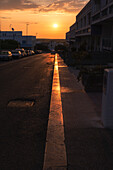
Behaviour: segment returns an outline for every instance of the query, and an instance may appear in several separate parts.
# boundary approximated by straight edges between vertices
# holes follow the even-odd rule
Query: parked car
[[[32,55],[36,54],[35,53],[32,49]]]
[[[25,50],[25,51],[28,57],[30,54],[30,50]]]
[[[12,50],[12,56],[14,59],[19,58],[21,58],[21,52],[16,50]]]
[[[30,51],[30,55],[34,55],[36,53],[32,50],[28,50]]]
[[[35,50],[35,54],[41,54],[42,52],[42,50]]]
[[[12,53],[9,51],[1,51],[0,54],[0,60],[12,60]]]
[[[32,53],[32,50],[29,50],[29,54],[31,57]]]
[[[56,53],[54,49],[53,51],[52,49],[51,54],[55,54]]]
[[[23,57],[27,56],[27,55],[24,49],[22,48],[20,49],[15,49],[16,51],[20,51],[21,53],[22,58]]]

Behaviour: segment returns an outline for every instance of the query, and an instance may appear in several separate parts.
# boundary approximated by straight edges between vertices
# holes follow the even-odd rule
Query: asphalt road
[[[47,125],[49,111],[51,91],[54,56],[49,54],[41,54],[9,62],[0,63],[0,170],[41,170],[43,165],[44,154],[45,148],[45,144]],[[35,103],[32,107],[23,107],[20,102],[18,106],[18,101],[23,102],[28,102],[30,101]],[[17,102],[17,106],[8,105],[12,100]]]

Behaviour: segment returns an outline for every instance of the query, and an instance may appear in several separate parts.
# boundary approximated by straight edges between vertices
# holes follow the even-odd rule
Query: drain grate
[[[32,100],[13,100],[8,103],[8,107],[32,107],[33,106],[35,102]]]

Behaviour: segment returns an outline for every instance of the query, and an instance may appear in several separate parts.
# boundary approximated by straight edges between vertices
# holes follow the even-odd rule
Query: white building
[[[70,27],[70,31],[66,33],[66,39],[67,41],[70,45],[70,51],[73,47],[74,49],[76,45],[76,23],[75,23]]]
[[[0,39],[4,40],[8,40],[8,39],[12,40],[16,40],[17,41],[21,44],[22,44],[22,31],[0,31]]]
[[[39,45],[37,44],[42,44],[48,47],[49,50],[54,50],[57,45],[65,45],[66,44],[66,40],[64,39],[37,39],[37,40],[36,44]]]
[[[70,42],[70,31],[66,33],[66,41],[69,42]]]
[[[36,44],[36,36],[22,36],[22,42],[21,47],[24,48],[30,49],[34,49],[34,47]]]
[[[20,43],[20,47],[24,48],[33,49],[34,49],[34,47],[36,43],[36,36],[22,36],[22,31],[0,31],[0,39],[5,40],[9,40],[7,39],[14,40],[15,40],[19,42]]]
[[[113,50],[113,0],[94,0],[90,1],[92,2],[92,33],[94,46],[94,50],[96,51],[109,50],[109,51]]]
[[[80,12],[76,17],[76,26],[77,24],[76,32],[77,48],[80,48],[82,46],[88,50],[91,50],[91,1],[89,1],[86,5]]]
[[[75,42],[76,32],[76,23],[75,23],[70,27],[70,31],[66,33],[66,37],[67,41],[71,42]]]
[[[76,40],[76,47],[78,50],[81,46],[85,46],[86,50],[101,51],[106,50],[113,51],[113,0],[90,0],[86,5],[79,13],[76,17],[76,28],[75,26],[76,32],[75,38]],[[72,33],[71,30],[66,34],[66,39],[69,43],[69,40],[71,40]]]
[[[74,42],[73,44],[75,44],[75,46],[78,50],[81,46],[85,45],[86,47],[86,49],[91,49],[91,2],[90,0],[87,4],[80,12],[76,17],[76,22],[70,27],[70,31],[66,34],[66,40],[72,44],[72,42]]]

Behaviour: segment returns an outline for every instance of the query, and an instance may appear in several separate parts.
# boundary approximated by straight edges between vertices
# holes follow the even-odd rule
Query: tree
[[[35,49],[36,50],[49,51],[48,46],[46,44],[40,43],[42,44],[36,44]]]
[[[15,40],[0,40],[0,49],[3,50],[13,50],[20,47],[20,43]]]
[[[59,50],[63,51],[67,51],[67,50],[66,46],[65,46],[61,44],[60,44],[55,47],[55,51],[59,51]]]

